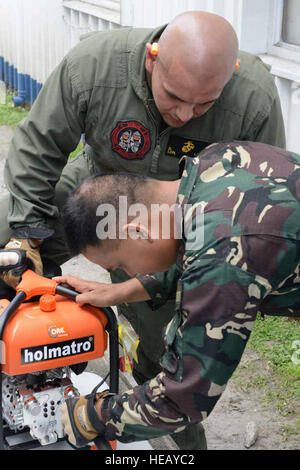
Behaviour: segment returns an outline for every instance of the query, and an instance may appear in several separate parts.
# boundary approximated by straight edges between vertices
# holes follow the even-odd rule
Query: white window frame
[[[82,13],[89,15],[117,24],[121,24],[121,0],[63,0],[63,6]]]
[[[272,8],[274,12],[273,17],[271,21],[270,27],[270,31],[268,45],[268,53],[281,58],[287,60],[295,61],[300,63],[300,46],[294,45],[287,43],[282,40],[283,13],[284,9],[284,0],[272,0]]]
[[[122,0],[79,0],[86,3],[88,3],[103,6],[105,4],[113,3],[120,4],[120,1]]]

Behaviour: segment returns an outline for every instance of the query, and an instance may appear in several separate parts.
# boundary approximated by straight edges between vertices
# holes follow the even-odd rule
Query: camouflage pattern
[[[212,144],[197,157],[186,160],[177,199],[184,210],[184,204],[191,204],[193,209],[188,211],[190,227],[194,225],[196,209],[200,202],[204,209],[203,226],[197,228],[204,231],[203,244],[197,250],[187,249],[186,233],[178,256],[177,265],[166,273],[150,276],[137,276],[151,296],[153,308],[159,308],[177,286],[176,314],[165,330],[165,353],[162,359],[162,372],[153,379],[119,396],[107,399],[103,413],[109,438],[116,438],[124,442],[151,438],[182,430],[186,424],[203,421],[213,409],[241,358],[255,321],[257,312],[300,316],[299,238],[300,234],[300,156],[260,143],[234,141],[230,143]]]

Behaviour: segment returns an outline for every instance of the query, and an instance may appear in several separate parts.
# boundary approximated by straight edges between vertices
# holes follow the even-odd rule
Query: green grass
[[[6,125],[11,126],[14,131],[17,125],[21,120],[27,116],[28,112],[24,107],[12,107],[12,100],[13,94],[9,92],[6,96],[6,104],[0,104],[0,125]],[[75,157],[82,149],[82,143],[80,142],[77,147],[69,156],[70,159]]]
[[[28,113],[23,107],[15,107],[15,109],[12,105],[12,100],[13,94],[9,93],[7,93],[6,98],[6,103],[4,104],[0,104],[0,125],[6,125],[10,126],[14,129],[20,121],[24,118],[25,118]]]
[[[300,347],[293,348],[293,343],[300,340],[300,323],[296,321],[289,321],[287,318],[266,316],[263,319],[259,316],[256,322],[248,345],[252,347],[267,361],[268,365],[272,370],[276,371],[285,377],[288,377],[295,386],[295,392],[300,400],[300,364],[293,363],[292,357]],[[300,359],[300,354],[298,354],[298,362]]]
[[[264,319],[258,318],[248,345],[258,352],[261,357],[265,360],[270,371],[274,373],[273,377],[275,382],[273,387],[265,387],[265,404],[273,402],[282,415],[286,415],[295,412],[295,406],[300,403],[300,366],[299,362],[300,356],[300,346],[293,347],[295,341],[300,341],[300,323],[295,321],[290,321],[286,318],[266,316]],[[296,361],[292,360],[293,353]]]
[[[249,359],[243,360],[233,376],[236,386],[242,391],[246,393],[252,393],[258,390],[258,395],[262,404],[268,407],[273,406],[277,409],[282,416],[298,416],[300,411],[300,364],[298,363],[300,359],[300,345],[293,349],[293,343],[300,340],[300,323],[295,321],[289,321],[288,318],[265,316],[264,320],[259,314],[256,323],[247,346],[248,355]],[[300,433],[300,420],[298,419],[291,426],[295,433]],[[293,353],[296,360],[294,363],[292,359]],[[254,351],[254,359],[252,357]]]

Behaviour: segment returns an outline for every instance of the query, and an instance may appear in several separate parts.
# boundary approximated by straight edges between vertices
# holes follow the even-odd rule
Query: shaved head
[[[228,81],[232,74],[236,63],[238,51],[238,40],[235,31],[229,22],[222,17],[214,14],[198,11],[184,12],[178,16],[166,27],[159,40],[160,49],[159,58],[164,65],[169,68],[174,64],[181,62],[186,68],[199,77],[204,77],[209,79],[218,74],[224,77],[224,81]]]
[[[209,110],[222,93],[223,89],[232,76],[236,65],[238,50],[238,41],[235,31],[228,21],[222,17],[214,14],[198,11],[192,11],[179,14],[165,29],[158,40],[159,46],[158,56],[151,53],[151,44],[147,42],[145,66],[147,74],[147,79],[157,107],[165,123],[172,127],[182,127],[190,120],[201,116]]]

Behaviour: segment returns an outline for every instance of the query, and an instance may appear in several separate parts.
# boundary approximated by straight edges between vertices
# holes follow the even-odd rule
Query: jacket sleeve
[[[59,212],[54,204],[54,189],[68,158],[70,152],[74,150],[80,141],[81,134],[84,130],[85,114],[85,103],[84,96],[77,91],[76,86],[69,69],[67,59],[64,59],[61,63],[52,73],[43,86],[29,114],[16,128],[10,147],[5,170],[6,183],[11,196],[11,201],[8,219],[11,228],[15,229],[28,226],[33,229],[37,228],[41,234],[46,234],[52,228]]]
[[[162,360],[162,372],[153,379],[118,396],[105,399],[101,413],[107,428],[107,438],[127,442],[153,438],[181,430],[188,424],[199,422],[207,417],[219,399],[241,358],[254,324],[259,303],[268,292],[267,281],[225,262],[216,262],[195,259],[179,280],[180,287],[176,314],[166,329],[165,338],[166,351]]]
[[[151,298],[147,303],[153,311],[162,307],[167,301],[167,300],[175,297],[177,290],[178,281],[182,273],[181,269],[175,264],[167,271],[162,273],[158,273],[153,275],[142,275],[138,274],[136,277],[142,284],[145,289]]]
[[[275,94],[274,100],[271,106],[268,114],[264,116],[259,125],[255,130],[252,140],[258,142],[260,142],[274,146],[284,149],[286,148],[286,140],[285,127],[282,112],[280,101],[277,90]]]

